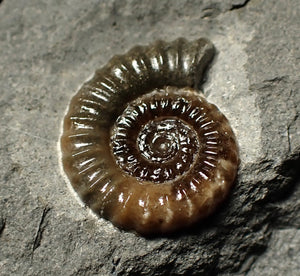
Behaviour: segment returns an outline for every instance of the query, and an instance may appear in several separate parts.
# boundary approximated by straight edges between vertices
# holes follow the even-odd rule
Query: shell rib
[[[215,105],[211,104],[192,87],[197,87],[207,66],[214,55],[214,46],[207,40],[202,38],[191,42],[181,38],[171,42],[158,41],[151,45],[134,47],[127,54],[113,57],[106,66],[96,72],[93,78],[84,84],[72,99],[65,117],[61,142],[63,168],[75,190],[83,201],[87,205],[98,215],[109,220],[116,226],[143,234],[167,233],[187,226],[211,214],[228,193],[235,178],[238,165],[238,149],[233,132],[226,118]]]

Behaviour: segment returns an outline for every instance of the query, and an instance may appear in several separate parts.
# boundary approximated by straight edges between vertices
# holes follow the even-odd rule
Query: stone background
[[[90,1],[71,0],[63,1],[30,0],[26,1],[3,0],[0,5],[0,170],[0,275],[252,275],[299,275],[300,267],[300,118],[299,67],[300,59],[300,6],[298,0],[213,0],[207,1],[185,0],[163,0],[141,1],[136,0]],[[57,143],[60,135],[61,124],[68,102],[79,86],[98,68],[105,64],[112,55],[124,52],[136,44],[145,44],[159,38],[171,41],[180,36],[194,39],[203,36],[209,38],[215,45],[218,52],[202,86],[204,93],[210,101],[216,104],[229,119],[238,138],[241,154],[241,164],[237,182],[230,197],[216,214],[187,231],[172,236],[147,239],[117,229],[105,220],[97,219],[78,203],[67,186],[60,169]]]

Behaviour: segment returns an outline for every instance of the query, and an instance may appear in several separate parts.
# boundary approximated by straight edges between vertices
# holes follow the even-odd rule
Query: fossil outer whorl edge
[[[214,46],[207,40],[202,38],[191,42],[181,38],[171,42],[158,41],[148,46],[138,46],[133,48],[126,54],[113,57],[106,66],[96,72],[92,79],[85,83],[72,99],[65,117],[61,142],[63,168],[73,187],[84,203],[90,207],[96,214],[109,220],[116,226],[143,234],[153,234],[171,232],[179,228],[185,227],[212,213],[228,193],[235,178],[238,165],[238,149],[234,134],[226,118],[215,105],[211,104],[192,87],[197,87],[205,69],[214,56]]]

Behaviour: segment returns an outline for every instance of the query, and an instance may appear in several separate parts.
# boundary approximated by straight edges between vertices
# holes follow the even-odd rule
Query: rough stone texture
[[[0,275],[203,275],[298,275],[300,267],[300,192],[299,173],[300,134],[299,23],[300,6],[297,0],[243,1],[233,0],[191,1],[137,1],[133,0],[119,1],[33,1],[3,0],[0,6],[0,106],[1,113],[0,152],[1,156],[0,203]],[[68,102],[80,84],[114,54],[123,52],[136,44],[144,44],[159,38],[171,40],[179,36],[190,38],[207,37],[215,44],[218,53],[202,87],[209,100],[217,105],[229,119],[237,135],[241,153],[241,163],[237,182],[229,199],[215,215],[186,232],[169,237],[147,239],[116,229],[107,221],[97,219],[78,203],[68,188],[60,171],[57,146],[63,116]]]

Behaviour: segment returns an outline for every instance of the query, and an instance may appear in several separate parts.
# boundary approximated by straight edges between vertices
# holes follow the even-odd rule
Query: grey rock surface
[[[300,84],[299,71],[300,49],[299,21],[300,7],[297,0],[244,1],[232,0],[198,1],[194,0],[112,1],[81,1],[77,0],[59,1],[31,0],[25,1],[5,0],[0,3],[0,159],[0,275],[245,275],[298,275],[300,270],[300,116]],[[68,187],[60,169],[58,142],[63,118],[67,105],[79,86],[98,68],[102,66],[115,54],[124,52],[136,44],[145,44],[159,38],[172,40],[180,36],[190,38],[207,37],[214,43],[218,52],[202,86],[205,95],[220,108],[230,121],[237,136],[240,148],[241,163],[237,180],[230,197],[214,215],[191,229],[172,236],[147,239],[115,228],[107,221],[95,218],[89,211],[78,203]]]

